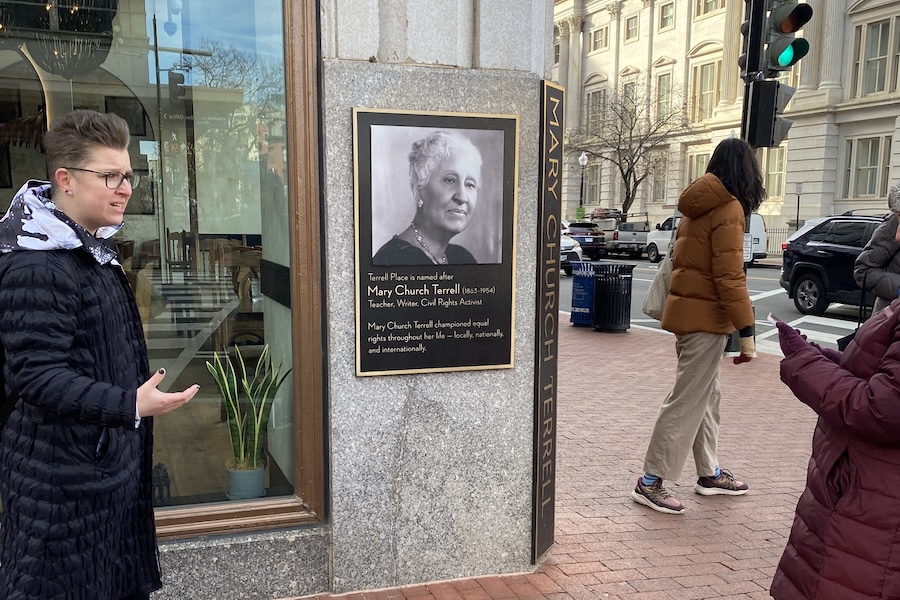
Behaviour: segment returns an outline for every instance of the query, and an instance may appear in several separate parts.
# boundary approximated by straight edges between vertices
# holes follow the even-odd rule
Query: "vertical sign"
[[[554,541],[555,503],[558,328],[560,233],[561,203],[560,199],[563,156],[563,119],[564,89],[544,80],[542,84],[539,179],[538,242],[536,314],[534,469],[532,561],[536,563],[550,548]]]

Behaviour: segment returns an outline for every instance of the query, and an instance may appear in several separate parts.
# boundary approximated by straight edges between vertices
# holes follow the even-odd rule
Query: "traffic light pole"
[[[744,94],[744,100],[742,104],[741,133],[741,138],[747,140],[750,132],[748,127],[750,98],[750,87],[752,82],[760,78],[762,69],[763,47],[763,37],[765,26],[766,0],[746,0],[745,21],[748,25],[745,71],[743,77],[745,83]]]

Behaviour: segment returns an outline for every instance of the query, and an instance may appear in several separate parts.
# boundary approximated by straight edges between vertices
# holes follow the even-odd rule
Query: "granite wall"
[[[534,75],[507,71],[470,70],[326,60],[324,67],[324,141],[327,303],[328,307],[330,462],[333,550],[333,591],[340,592],[499,572],[518,572],[530,569],[534,371],[534,340],[540,79]],[[371,377],[355,376],[354,239],[351,225],[354,206],[352,107],[399,110],[519,115],[518,159],[514,369]],[[408,190],[408,181],[398,181],[398,190]]]

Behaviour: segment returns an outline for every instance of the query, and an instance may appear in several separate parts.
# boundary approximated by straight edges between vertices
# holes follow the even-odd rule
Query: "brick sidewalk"
[[[765,355],[737,367],[728,360],[721,365],[723,398],[719,450],[720,463],[752,488],[742,497],[704,497],[693,493],[694,467],[690,458],[679,481],[669,483],[669,488],[687,507],[686,515],[663,515],[633,502],[628,496],[642,467],[643,456],[658,407],[674,382],[674,336],[633,327],[626,333],[598,333],[589,328],[563,327],[560,332],[560,364],[556,541],[549,558],[531,574],[492,576],[348,594],[314,596],[318,600],[344,598],[352,600],[489,600],[493,599],[618,600],[764,599],[788,535],[796,503],[803,486],[816,415],[794,398],[778,378],[778,356]]]

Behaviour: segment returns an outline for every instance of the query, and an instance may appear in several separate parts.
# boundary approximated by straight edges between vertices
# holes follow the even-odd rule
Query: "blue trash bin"
[[[591,262],[587,261],[571,261],[573,278],[572,287],[572,305],[570,315],[570,321],[574,326],[592,327],[593,317],[594,293],[594,270]]]

